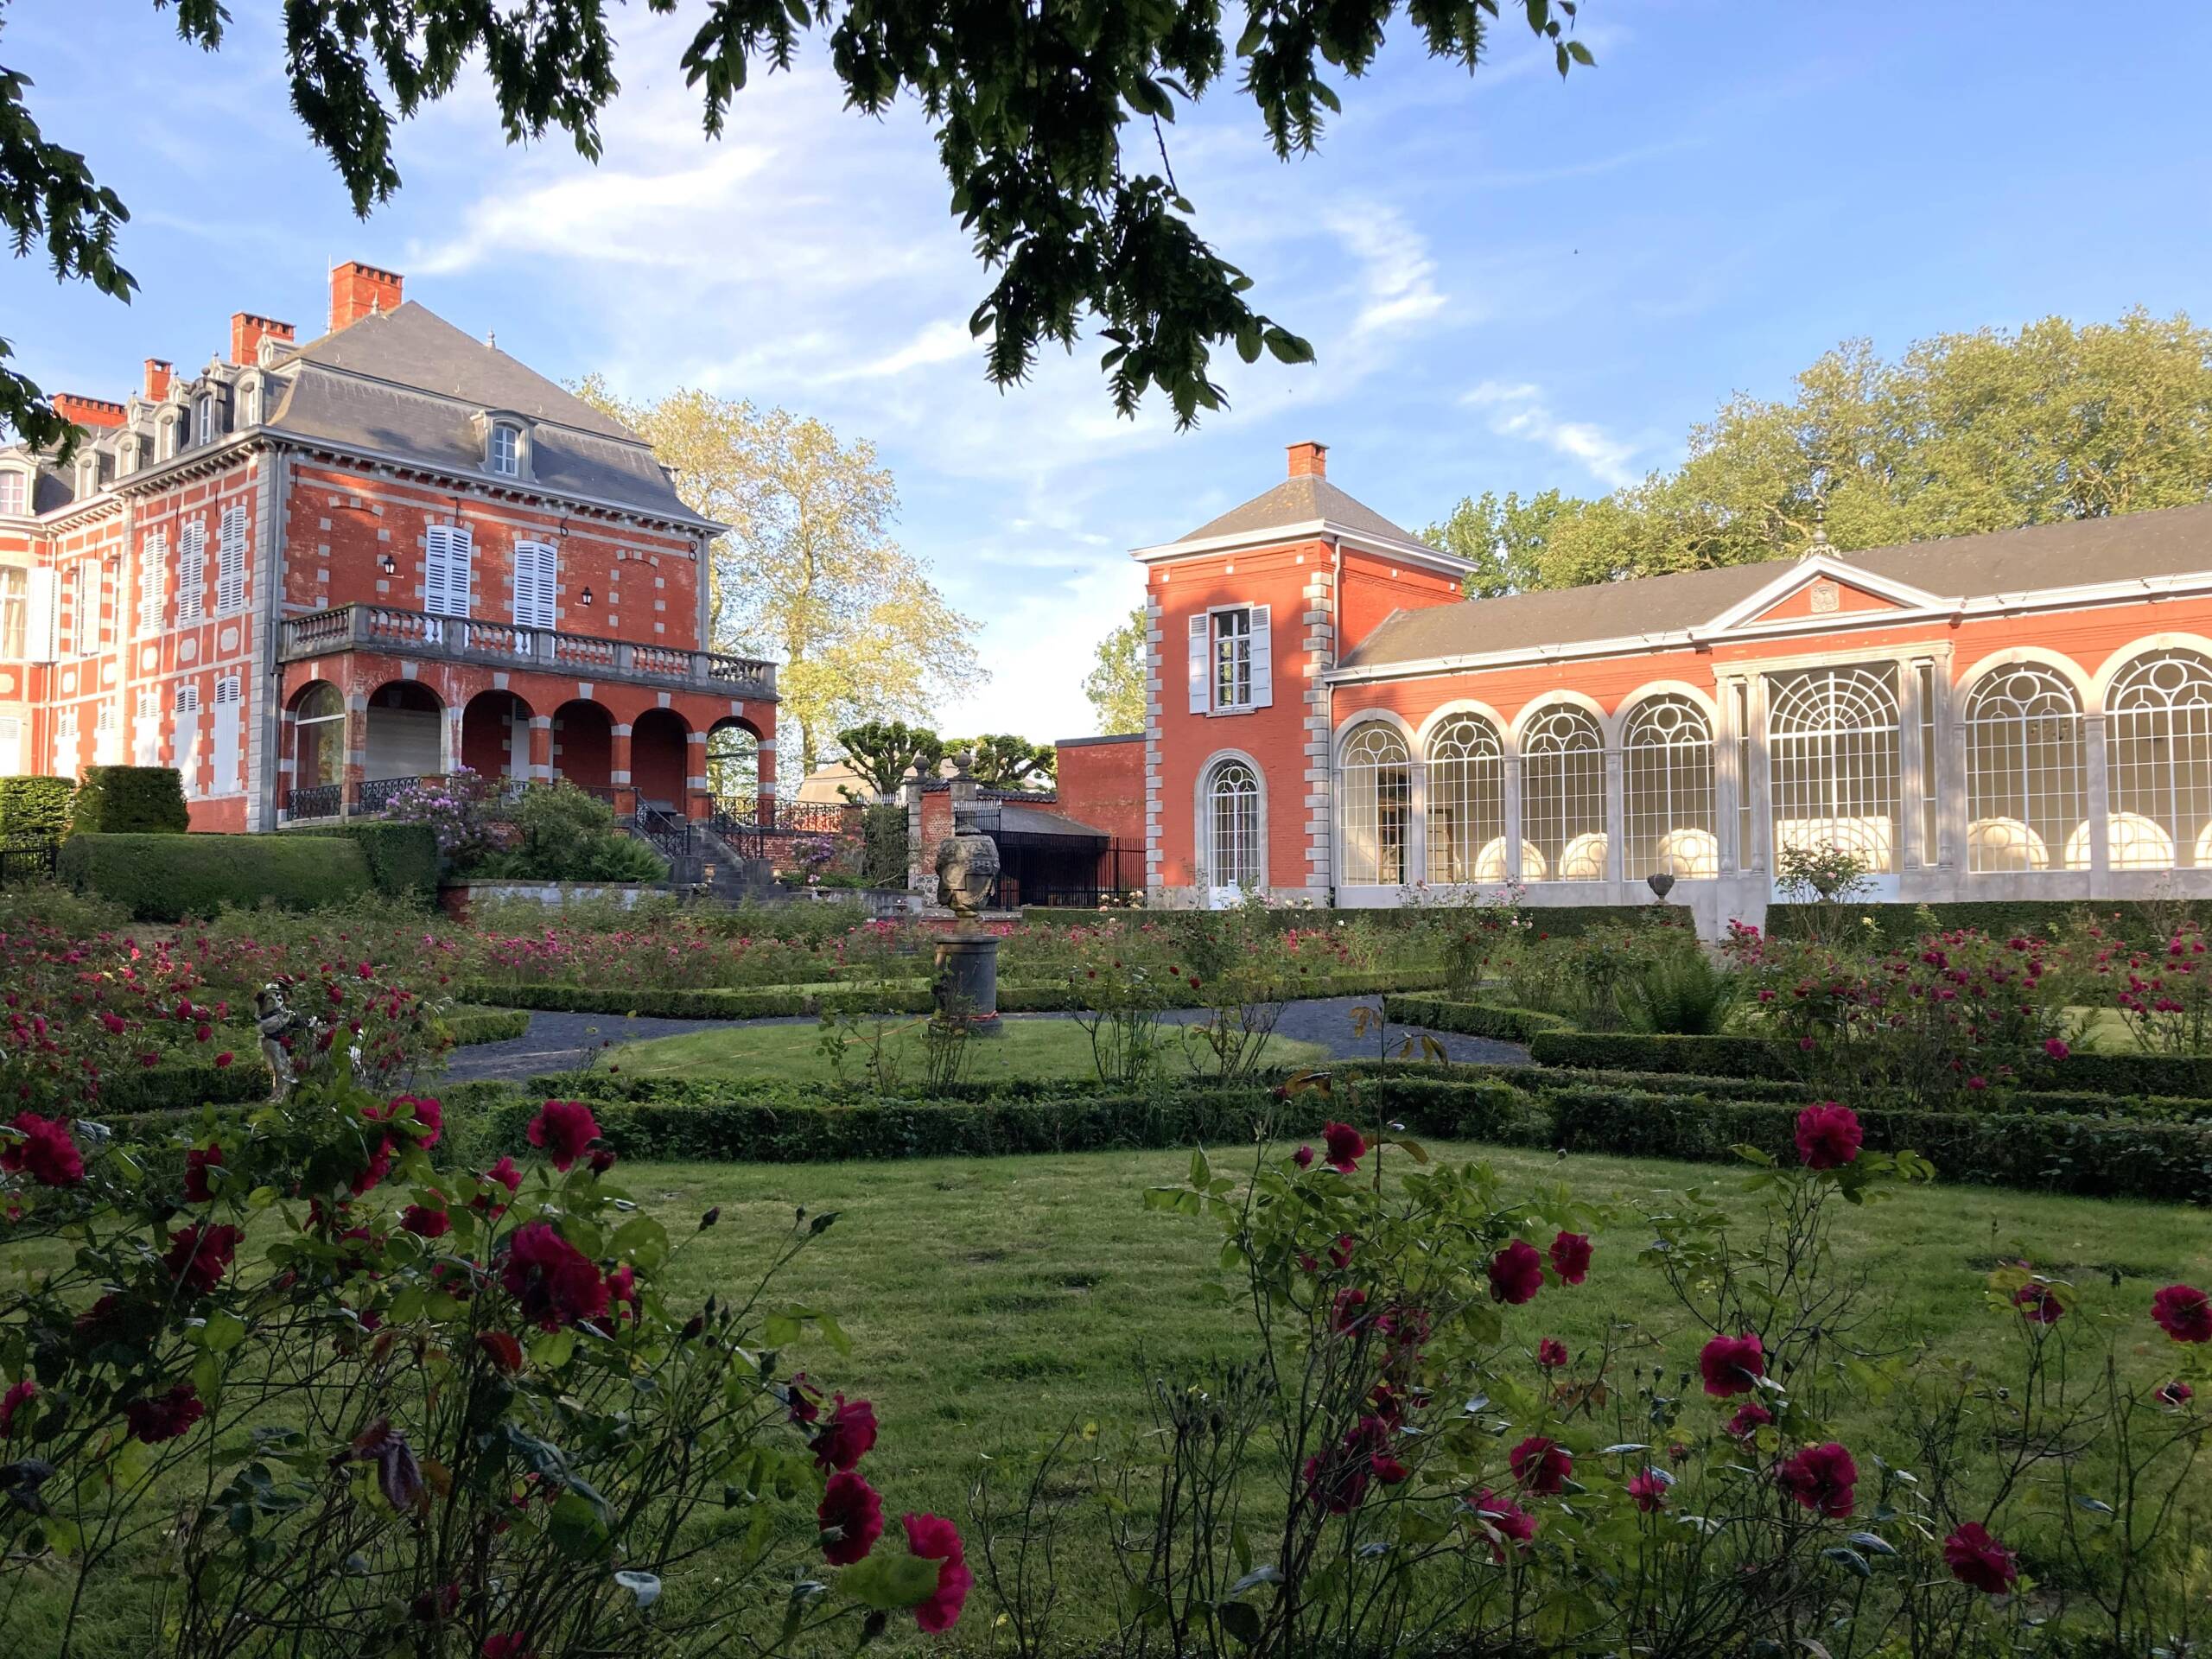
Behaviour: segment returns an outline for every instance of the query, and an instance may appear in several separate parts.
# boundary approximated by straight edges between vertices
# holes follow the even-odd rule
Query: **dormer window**
[[[518,428],[508,423],[493,423],[488,431],[486,463],[488,470],[505,476],[518,476],[520,470],[522,436]]]
[[[141,438],[134,433],[122,440],[118,451],[118,475],[125,475],[134,472],[139,467],[141,458]]]
[[[80,456],[77,465],[76,494],[81,499],[98,493],[100,486],[100,462],[97,454],[89,452]]]
[[[0,468],[0,517],[26,517],[29,512],[30,492],[30,475],[20,467]]]
[[[249,428],[259,423],[261,386],[257,379],[242,383],[238,394],[238,423],[240,428]]]
[[[212,391],[201,394],[196,401],[194,416],[194,445],[204,446],[213,442],[216,435],[216,399]]]

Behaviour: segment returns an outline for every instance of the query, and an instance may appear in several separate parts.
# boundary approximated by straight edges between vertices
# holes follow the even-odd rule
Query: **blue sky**
[[[1473,78],[1422,56],[1404,26],[1313,158],[1277,163],[1250,108],[1224,88],[1173,130],[1172,157],[1207,235],[1258,281],[1257,303],[1316,343],[1317,365],[1224,365],[1233,410],[1184,435],[1156,408],[1132,423],[1113,416],[1091,344],[1003,395],[987,384],[963,321],[983,289],[915,111],[874,123],[845,113],[817,49],[790,76],[758,78],[719,143],[706,143],[676,66],[684,28],[619,14],[624,85],[595,169],[561,143],[509,149],[474,82],[404,132],[401,195],[364,224],[287,108],[276,6],[246,1],[219,57],[185,48],[144,0],[21,0],[5,14],[0,61],[35,77],[34,107],[50,136],[82,149],[135,210],[123,251],[143,291],[129,308],[51,281],[34,260],[0,265],[0,311],[24,367],[51,388],[123,397],[149,354],[196,365],[225,346],[229,313],[251,309],[321,327],[327,264],[356,257],[405,272],[410,296],[563,379],[597,368],[639,397],[687,383],[809,412],[878,446],[902,488],[901,539],[931,560],[948,595],[980,620],[990,683],[940,724],[1052,738],[1093,729],[1079,687],[1096,642],[1142,593],[1128,548],[1171,538],[1278,480],[1289,441],[1329,442],[1332,480],[1414,530],[1483,488],[1596,493],[1679,460],[1687,429],[1734,389],[1774,396],[1820,350],[1860,334],[1891,353],[1929,333],[2147,308],[2212,315],[2212,126],[2202,111],[2212,9],[2169,8],[2142,26],[2091,29],[2080,5],[1748,4],[1703,0],[1585,0],[1581,32],[1599,62],[1561,84],[1515,21]]]

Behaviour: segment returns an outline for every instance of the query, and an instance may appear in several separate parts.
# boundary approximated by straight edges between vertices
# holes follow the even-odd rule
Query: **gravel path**
[[[731,1020],[536,1012],[524,1037],[459,1049],[448,1062],[446,1075],[450,1080],[515,1079],[568,1069],[605,1040],[639,1041],[717,1027],[817,1023],[811,1017]],[[1285,1038],[1322,1045],[1334,1058],[1373,1058],[1378,1052],[1375,1033],[1356,1041],[1352,1033],[1351,1010],[1375,999],[1345,997],[1293,1001],[1286,1006],[1276,1031]],[[1448,1033],[1434,1033],[1450,1060],[1465,1063],[1527,1064],[1528,1052],[1518,1045]],[[1409,1028],[1393,1025],[1384,1051],[1394,1057]],[[1181,1009],[1164,1017],[1179,1023],[1201,1018],[1200,1011]],[[1066,1014],[1007,1014],[1009,1020],[1065,1019]]]

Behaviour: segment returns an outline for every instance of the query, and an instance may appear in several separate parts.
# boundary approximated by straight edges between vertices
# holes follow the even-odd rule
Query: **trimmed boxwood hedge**
[[[1571,1029],[1571,1022],[1563,1017],[1540,1011],[1433,996],[1394,995],[1387,999],[1388,1018],[1395,1023],[1527,1045],[1538,1032]]]
[[[371,889],[366,857],[358,845],[268,835],[76,834],[62,845],[58,874],[71,886],[125,906],[136,920],[162,921],[215,915],[225,905],[250,908],[268,901],[287,910],[309,910],[355,899]]]
[[[531,1017],[528,1010],[459,1006],[448,1009],[438,1020],[454,1046],[466,1046],[518,1039],[526,1034]]]
[[[340,823],[283,830],[285,836],[342,837],[361,849],[371,881],[377,892],[426,904],[435,903],[442,864],[435,830],[429,824],[365,819]]]
[[[2133,940],[2149,940],[2159,932],[2151,918],[2154,913],[2171,917],[2176,906],[2168,904],[2153,908],[2133,900],[2068,900],[1969,901],[1935,905],[1879,904],[1844,906],[1850,929],[1862,931],[1868,922],[1885,945],[1894,946],[1916,941],[1925,931],[1928,915],[1941,930],[1972,929],[1999,939],[2022,935],[2048,937],[2078,912],[2087,912],[2101,925]],[[1835,907],[1803,904],[1776,904],[1768,907],[1765,931],[1774,938],[1807,937],[1836,924]],[[2212,920],[2212,906],[2183,906],[2200,921]]]
[[[1593,1033],[1564,1030],[1537,1033],[1529,1044],[1532,1058],[1541,1066],[1622,1071],[1692,1072],[1719,1077],[1770,1077],[1792,1070],[1791,1056],[1765,1039],[1743,1036]],[[2158,1096],[2212,1099],[2212,1057],[2076,1052],[2044,1075],[2024,1081],[2022,1090],[2129,1096]]]
[[[173,767],[98,766],[88,767],[72,802],[71,834],[184,834],[189,828],[189,812],[184,798],[181,772]]]
[[[1474,906],[1445,907],[1415,906],[1378,907],[1271,907],[1262,913],[1267,922],[1279,931],[1306,930],[1363,919],[1382,928],[1411,929],[1438,920],[1503,920],[1500,912]],[[1664,918],[1673,925],[1689,925],[1690,912],[1679,906],[1668,909],[1646,903],[1618,906],[1529,906],[1521,912],[1535,931],[1554,937],[1574,936],[1595,927],[1613,926]],[[1032,906],[1020,911],[1024,922],[1072,926],[1095,925],[1102,913],[1095,909]],[[1146,923],[1163,929],[1177,926],[1179,919],[1201,912],[1174,910],[1148,910],[1142,912]]]
[[[455,994],[469,1001],[537,1010],[689,1019],[732,1019],[814,1016],[826,1009],[855,1008],[895,1013],[927,1012],[934,1004],[927,984],[918,981],[902,987],[822,990],[773,986],[750,988],[607,988],[472,981],[458,984]],[[1442,982],[1441,970],[1416,970],[1390,974],[1319,975],[1285,988],[1286,995],[1303,1000],[1433,988]],[[998,1001],[1001,1013],[1066,1012],[1083,1008],[1085,1000],[1071,985],[1001,983]],[[1178,986],[1163,995],[1163,1006],[1182,1007],[1205,1007],[1201,995]]]
[[[68,779],[44,776],[0,777],[0,841],[27,840],[53,841],[60,838],[69,829],[75,786]]]
[[[271,1090],[271,1076],[257,1053],[240,1053],[229,1067],[208,1065],[162,1066],[135,1072],[119,1072],[105,1080],[96,1109],[85,1114],[105,1121],[106,1113],[133,1115],[194,1110],[205,1104],[225,1105],[265,1099]]]

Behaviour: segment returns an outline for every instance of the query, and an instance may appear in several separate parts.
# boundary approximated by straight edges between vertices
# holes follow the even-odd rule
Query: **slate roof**
[[[1504,596],[1392,613],[1344,658],[1347,669],[1675,632],[1702,626],[1771,583],[1798,561],[1782,560]],[[1838,563],[1948,599],[2019,594],[2093,583],[2148,580],[2212,571],[2212,505],[2199,505],[1831,555]]]
[[[1424,546],[1418,537],[1395,524],[1319,475],[1294,476],[1179,538],[1182,543],[1199,542],[1325,520],[1357,533]]]

